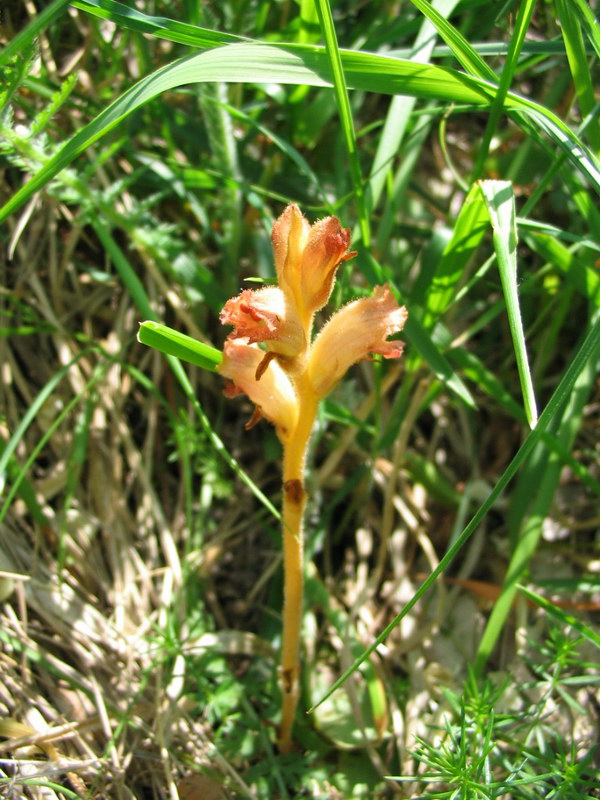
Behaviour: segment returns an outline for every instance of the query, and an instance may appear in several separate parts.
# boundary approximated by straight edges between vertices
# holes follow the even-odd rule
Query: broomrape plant
[[[303,600],[303,515],[307,500],[304,477],[307,450],[319,403],[334,387],[350,366],[374,353],[389,359],[401,356],[403,343],[387,338],[403,329],[407,316],[406,307],[400,307],[388,285],[375,287],[372,296],[353,301],[339,309],[312,340],[314,314],[325,306],[332,292],[337,267],[357,254],[349,250],[350,230],[342,228],[337,217],[328,217],[310,225],[295,204],[290,204],[273,225],[272,235],[277,285],[254,290],[245,290],[225,304],[220,316],[221,323],[234,326],[224,345],[223,358],[216,371],[229,381],[224,392],[229,398],[244,392],[255,405],[255,411],[245,428],[250,428],[263,417],[273,424],[283,447],[283,531],[284,587],[283,630],[280,676],[283,700],[278,739],[279,750],[285,754],[292,749],[292,727],[299,696],[299,647]]]

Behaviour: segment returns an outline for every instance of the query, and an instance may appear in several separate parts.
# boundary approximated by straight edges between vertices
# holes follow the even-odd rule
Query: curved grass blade
[[[245,37],[221,32],[163,17],[148,15],[114,0],[75,0],[70,4],[80,10],[110,21],[124,28],[193,47],[210,48],[235,42],[250,41]]]
[[[138,333],[138,341],[162,352],[188,362],[204,369],[215,372],[223,357],[222,352],[189,336],[160,323],[153,321],[146,321],[141,323]]]
[[[511,183],[507,181],[486,180],[479,183],[488,210],[493,230],[493,238],[506,305],[508,318],[517,364],[526,415],[530,427],[535,427],[537,420],[537,408],[525,342],[525,338],[520,310],[517,283],[517,237],[515,203],[514,194]]]
[[[14,36],[11,40],[0,52],[0,68],[10,61],[13,56],[21,54],[21,51],[29,45],[33,39],[52,23],[57,18],[64,12],[65,7],[69,4],[69,0],[55,0],[51,4],[38,14],[36,14],[26,27]]]
[[[584,341],[572,360],[539,418],[538,424],[529,434],[499,479],[487,498],[440,561],[439,565],[423,583],[413,597],[377,637],[374,641],[332,685],[325,694],[310,710],[311,711],[322,703],[350,677],[360,666],[387,638],[392,631],[427,592],[438,578],[448,567],[493,506],[537,444],[541,441],[542,435],[563,407],[581,373],[588,363],[597,353],[600,348],[600,322],[597,322],[589,331]]]
[[[277,82],[287,84],[305,84],[325,87],[330,86],[330,69],[324,49],[311,45],[269,45],[245,43],[224,45],[168,64],[138,82],[75,134],[0,210],[0,222],[23,204],[88,147],[114,128],[126,117],[142,105],[162,92],[187,84],[209,81],[238,82]],[[389,94],[402,94],[484,107],[489,106],[498,90],[494,84],[445,68],[356,51],[340,51],[347,85],[352,88]],[[525,113],[563,149],[576,167],[600,194],[600,163],[561,119],[537,103],[509,93],[504,107]]]
[[[333,86],[336,98],[343,136],[345,141],[354,191],[357,202],[359,223],[363,245],[368,249],[371,244],[371,236],[368,206],[358,152],[357,143],[347,87],[330,6],[328,0],[315,0],[321,28],[325,42],[325,47],[330,66]]]

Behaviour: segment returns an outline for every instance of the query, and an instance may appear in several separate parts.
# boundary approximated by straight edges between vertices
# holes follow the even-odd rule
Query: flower
[[[342,228],[337,217],[328,217],[310,226],[295,204],[290,204],[272,226],[272,238],[278,282],[289,303],[294,306],[303,325],[308,328],[314,313],[326,304],[331,293],[337,268],[340,264],[356,255],[356,251],[348,251],[351,230]]]
[[[217,371],[234,382],[227,391],[230,396],[243,390],[258,408],[252,422],[264,416],[275,424],[279,436],[286,442],[301,428],[306,433],[308,417],[314,415],[319,400],[327,395],[351,365],[375,353],[387,358],[400,357],[403,347],[399,341],[388,341],[388,337],[403,329],[407,316],[406,308],[400,307],[388,286],[376,287],[372,296],[349,303],[332,316],[311,345],[313,314],[325,305],[331,293],[337,267],[356,254],[349,250],[350,231],[341,227],[337,217],[328,217],[310,226],[296,205],[290,204],[273,225],[272,238],[278,285],[255,290],[245,290],[227,302],[220,315],[220,322],[234,326],[225,344],[224,359]]]
[[[233,382],[224,390],[228,397],[244,392],[256,406],[257,410],[247,427],[251,427],[263,416],[275,425],[278,434],[282,440],[288,439],[294,431],[298,415],[298,403],[291,381],[277,362],[268,364],[268,369],[264,369],[258,380],[256,375],[265,357],[265,353],[257,345],[245,343],[235,339],[229,339],[225,342],[223,360],[217,369],[219,373]]]
[[[239,295],[227,301],[220,315],[220,322],[234,326],[234,330],[229,338],[241,339],[248,343],[265,342],[269,351],[290,357],[298,355],[306,346],[306,336],[293,309],[289,305],[283,292],[278,287],[268,287],[258,290],[245,290]]]
[[[308,366],[308,374],[315,392],[322,398],[327,395],[351,365],[361,360],[368,358],[371,353],[379,354],[386,358],[397,358],[402,354],[403,344],[398,341],[387,341],[388,337],[402,329],[408,316],[406,307],[399,307],[389,287],[385,285],[376,287],[372,296],[351,302],[336,312],[322,329],[312,346]]]

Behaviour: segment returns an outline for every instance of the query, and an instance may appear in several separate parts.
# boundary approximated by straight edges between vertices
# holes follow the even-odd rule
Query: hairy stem
[[[292,727],[299,696],[299,651],[303,604],[303,515],[307,498],[304,486],[304,469],[308,445],[316,414],[318,402],[313,390],[304,376],[299,376],[296,382],[299,399],[299,421],[293,434],[284,444],[283,485],[283,515],[284,593],[283,622],[283,637],[281,663],[282,712],[278,743],[280,752],[287,753],[292,749]]]

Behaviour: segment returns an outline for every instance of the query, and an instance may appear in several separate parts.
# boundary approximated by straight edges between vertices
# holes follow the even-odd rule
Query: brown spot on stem
[[[294,683],[295,669],[286,669],[282,671],[281,679],[284,693],[289,694],[293,691]]]
[[[299,505],[302,501],[305,493],[300,479],[291,479],[284,482],[284,490],[290,502]]]

